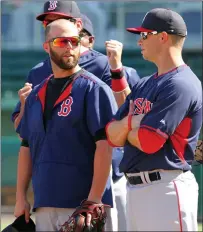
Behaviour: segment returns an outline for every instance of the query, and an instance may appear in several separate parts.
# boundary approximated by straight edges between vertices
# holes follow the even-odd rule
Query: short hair
[[[48,24],[45,29],[45,39],[47,42],[49,33],[51,30],[51,26],[52,25]]]
[[[170,35],[172,43],[175,47],[179,47],[182,48],[184,44],[185,40],[186,37],[185,37],[178,35]]]
[[[80,32],[79,35],[81,37],[87,36],[91,36],[89,32],[87,30],[83,28]]]
[[[45,40],[47,41],[49,33],[51,29],[51,26],[52,22],[59,20],[58,18],[57,20],[55,20],[51,22],[48,24],[47,25],[45,29]],[[74,18],[61,18],[67,20],[73,23],[74,25],[76,23],[76,19]]]

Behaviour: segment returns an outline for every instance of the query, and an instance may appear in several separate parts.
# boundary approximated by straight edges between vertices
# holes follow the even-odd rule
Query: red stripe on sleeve
[[[176,129],[175,131],[170,137],[172,143],[175,151],[180,159],[180,160],[185,161],[184,157],[185,153],[185,150],[188,143],[188,137],[190,133],[192,125],[192,121],[191,118],[185,118],[179,125]]]
[[[161,149],[166,141],[166,139],[160,135],[153,131],[149,130],[145,128],[139,128],[138,132],[138,136],[141,147],[143,151],[144,152],[148,154],[152,154],[156,152]]]

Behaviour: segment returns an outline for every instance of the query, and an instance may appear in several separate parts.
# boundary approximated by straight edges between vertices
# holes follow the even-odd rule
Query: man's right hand
[[[122,68],[121,55],[122,57],[123,44],[118,41],[114,40],[109,40],[111,41],[106,41],[106,43],[105,43],[107,55],[109,62],[111,70],[115,70],[121,68]]]
[[[25,83],[24,87],[19,90],[18,93],[19,98],[22,106],[23,105],[25,104],[25,101],[28,96],[32,90],[32,84],[28,83]]]
[[[31,209],[29,202],[25,199],[19,199],[21,200],[17,200],[15,205],[14,216],[17,217],[21,216],[21,215],[25,214],[25,220],[28,224],[30,217],[30,207]]]

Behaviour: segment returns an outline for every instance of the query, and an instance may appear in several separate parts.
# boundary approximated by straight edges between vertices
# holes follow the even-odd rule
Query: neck
[[[168,72],[173,69],[182,65],[185,64],[182,58],[182,56],[181,51],[175,48],[170,48],[170,50],[160,55],[159,56],[156,62],[156,64],[158,68],[158,75],[161,75]]]
[[[52,68],[54,76],[54,78],[65,78],[72,75],[82,69],[81,68],[78,64],[73,68],[68,70],[66,70],[62,69],[57,66],[54,64],[52,64]]]
[[[80,54],[85,53],[83,52],[89,51],[89,48],[85,47],[82,45],[81,44],[80,50]]]

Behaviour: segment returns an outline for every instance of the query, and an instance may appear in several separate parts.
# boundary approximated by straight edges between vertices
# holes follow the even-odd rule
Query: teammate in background
[[[115,148],[113,149],[112,160],[112,171],[113,187],[113,191],[115,198],[115,204],[116,212],[114,211],[112,212],[112,216],[114,224],[117,224],[117,230],[120,231],[126,231],[126,179],[122,172],[121,174],[119,171],[119,165],[121,160],[123,156],[123,148]],[[81,43],[85,46],[83,47],[88,47],[89,49],[93,49],[93,47],[95,39],[94,35],[92,22],[90,20],[86,15],[81,15],[81,16],[83,23],[83,29],[81,33],[80,34],[82,37]],[[134,79],[137,83],[138,77],[136,71],[133,69],[125,66],[126,73],[128,73],[127,77],[127,81],[128,80]],[[131,75],[129,77],[129,73],[133,74],[134,72],[135,76]],[[120,95],[115,93],[117,98],[120,97],[118,96]]]
[[[74,24],[64,19],[60,19],[51,23],[46,27],[45,36],[44,49],[50,56],[53,73],[39,85],[35,87],[28,97],[26,101],[23,117],[17,130],[22,140],[19,156],[18,167],[15,215],[17,217],[25,213],[27,221],[29,217],[29,204],[26,198],[27,188],[32,177],[33,190],[34,192],[34,206],[36,222],[36,231],[58,231],[60,227],[80,204],[84,198],[97,203],[103,202],[112,205],[112,194],[110,185],[105,188],[110,172],[112,155],[112,150],[107,143],[105,133],[105,126],[111,119],[117,108],[116,102],[110,87],[97,78],[97,77],[81,68],[78,64],[80,53],[80,39],[78,31]],[[113,230],[110,214],[110,208],[107,212],[106,230],[109,231]]]
[[[153,74],[149,77],[141,79],[139,83],[135,85],[130,95],[130,90],[127,84],[123,78],[121,58],[122,46],[118,41],[107,41],[106,46],[110,64],[113,69],[117,69],[117,73],[112,72],[112,77],[120,75],[121,79],[116,80],[117,86],[121,86],[123,91],[123,104],[115,116],[113,121],[106,126],[106,132],[110,143],[116,146],[124,146],[124,156],[120,165],[120,171],[125,173],[128,182],[127,193],[127,231],[197,231],[198,185],[194,176],[191,171],[194,153],[202,123],[202,90],[201,83],[191,69],[184,62],[182,58],[182,50],[187,34],[187,29],[183,18],[177,13],[169,9],[157,8],[148,12],[144,18],[141,27],[126,29],[132,33],[139,34],[141,38],[138,42],[143,58],[154,63],[158,69],[157,73]]]

